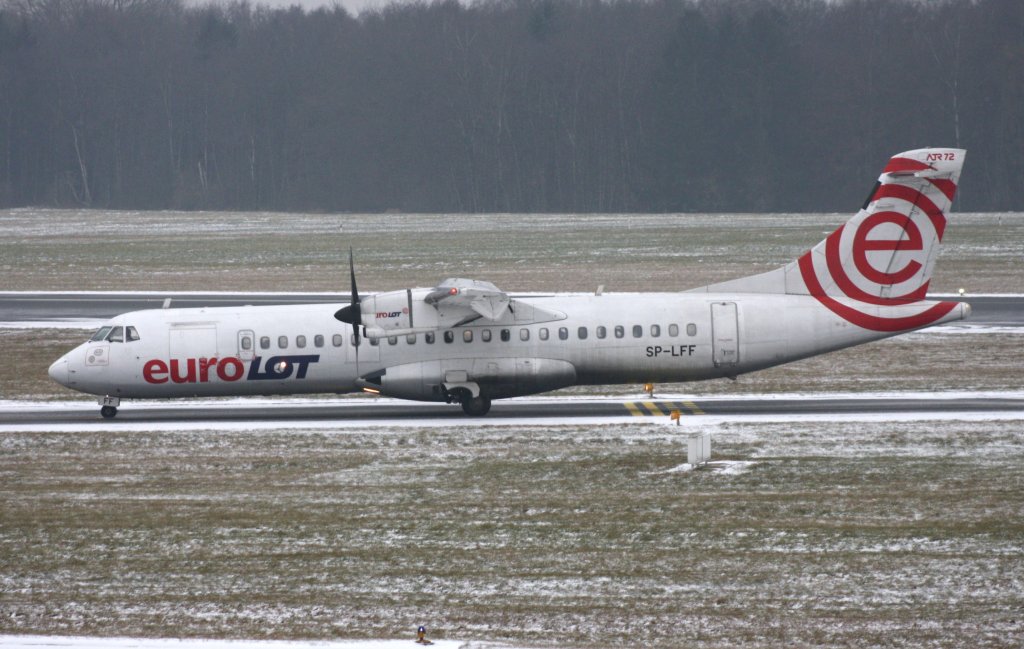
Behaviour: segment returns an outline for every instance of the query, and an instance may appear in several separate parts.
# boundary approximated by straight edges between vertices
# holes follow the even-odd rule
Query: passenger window
[[[522,328],[520,331],[520,340],[524,342],[530,340],[530,331],[526,328]]]
[[[242,350],[247,351],[252,350],[252,339],[249,335],[245,335],[241,337],[240,345]]]
[[[650,329],[652,338],[653,337],[660,337],[661,331],[660,325],[651,325],[651,329]]]
[[[679,334],[679,328],[677,324],[670,324],[668,330],[669,336],[673,337],[677,337]]]
[[[314,335],[314,347],[320,348],[324,346],[324,335]]]
[[[260,348],[265,350],[270,348],[270,338],[267,336],[262,336],[260,339]]]
[[[379,346],[379,339],[377,338],[369,338],[369,344],[372,346]]]
[[[463,331],[463,339],[465,343],[471,343],[473,340],[473,331],[468,329]]]
[[[696,336],[697,332],[697,326],[693,323],[688,323],[686,329],[687,335],[693,337],[691,336]]]
[[[607,335],[607,331],[606,327],[602,326],[596,326],[596,335],[598,339],[604,339]]]
[[[389,335],[388,340],[389,345],[397,345],[398,340],[397,336],[390,336]]]
[[[634,325],[632,329],[632,333],[634,338],[641,338],[643,334],[643,329],[641,325]]]
[[[427,344],[434,344],[435,340],[435,333],[433,332],[426,332],[424,337]]]
[[[452,343],[454,340],[454,333],[449,330],[443,333],[443,338],[445,343]]]
[[[358,343],[357,344],[356,334],[352,334],[350,338],[351,338],[351,344],[352,346],[356,346]]]
[[[560,327],[558,331],[558,335],[560,340],[567,340],[568,338],[568,329],[565,327]]]
[[[278,348],[282,349],[286,349],[288,346],[288,340],[287,336],[279,336],[278,341]]]
[[[124,330],[122,326],[118,326],[113,328],[113,329],[107,337],[108,342],[123,342],[124,338]]]
[[[135,327],[130,325],[126,330],[126,338],[127,342],[131,342],[140,340],[140,337]],[[249,340],[250,348],[251,346],[251,337]]]
[[[586,326],[582,326],[578,328],[578,338],[581,340],[585,340],[588,336],[588,331]]]
[[[305,348],[306,344],[306,337],[303,335],[298,335],[296,338],[296,346],[299,348]]]
[[[107,326],[105,327],[101,327],[90,339],[90,341],[97,342],[105,340],[107,336],[113,327]]]
[[[539,336],[540,340],[544,341],[548,340],[549,336],[549,332],[547,328],[541,328],[539,331]]]
[[[416,343],[417,339],[417,335],[414,333],[412,334],[407,334],[406,336],[406,340],[407,344],[412,345]]]
[[[484,342],[490,342],[492,338],[491,330],[487,329],[481,330],[481,340]]]
[[[500,332],[500,338],[502,342],[506,342],[510,341],[510,329],[502,329]]]
[[[620,339],[624,337],[624,327],[620,325],[619,326],[615,326],[614,331],[615,338],[619,338]]]
[[[334,334],[332,337],[332,343],[334,347],[341,347],[343,343],[343,336],[340,334]]]

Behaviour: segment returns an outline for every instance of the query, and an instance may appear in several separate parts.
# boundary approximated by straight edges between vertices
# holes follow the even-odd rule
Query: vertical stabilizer
[[[816,296],[823,305],[850,322],[876,331],[896,331],[924,326],[947,314],[957,303],[924,303],[925,297],[946,224],[946,218],[956,191],[965,155],[962,149],[930,148],[900,153],[890,159],[863,207],[855,216],[800,258],[774,271],[703,287],[698,292],[729,293],[767,293]],[[898,317],[880,317],[878,307],[900,307]],[[920,302],[922,307],[914,316],[907,316],[908,307]]]

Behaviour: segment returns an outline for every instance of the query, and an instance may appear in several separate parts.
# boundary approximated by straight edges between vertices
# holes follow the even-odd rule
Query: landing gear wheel
[[[101,416],[106,419],[111,419],[115,417],[117,413],[117,408],[113,406],[103,406],[100,410]]]
[[[483,416],[488,413],[491,405],[490,399],[479,395],[478,397],[472,398],[462,401],[461,405],[466,414],[472,416]]]

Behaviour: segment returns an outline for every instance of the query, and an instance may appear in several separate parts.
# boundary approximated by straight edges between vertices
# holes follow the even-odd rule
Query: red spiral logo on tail
[[[923,327],[938,321],[956,307],[957,303],[922,304],[918,312],[906,315],[914,304],[925,299],[933,253],[941,240],[946,222],[943,212],[933,198],[946,205],[951,201],[956,186],[949,180],[929,180],[926,193],[903,184],[882,184],[871,199],[875,209],[863,211],[798,260],[801,276],[809,292],[830,310],[851,323],[870,330],[890,332]],[[904,171],[905,162],[928,167],[918,162],[893,158],[885,172]],[[884,317],[885,307],[900,307],[898,316]]]

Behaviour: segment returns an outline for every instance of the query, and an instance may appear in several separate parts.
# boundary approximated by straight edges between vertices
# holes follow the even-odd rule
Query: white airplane
[[[459,403],[468,415],[486,415],[493,400],[582,385],[691,381],[730,377],[969,316],[968,303],[926,300],[926,293],[966,153],[962,149],[928,148],[892,156],[859,213],[799,259],[773,271],[677,293],[608,294],[513,297],[485,281],[449,278],[433,288],[415,288],[359,297],[350,250],[351,303],[347,306],[324,304],[144,310],[118,315],[49,368],[50,377],[66,387],[99,396],[102,417],[115,417],[121,399],[285,394],[369,392],[412,400]]]

